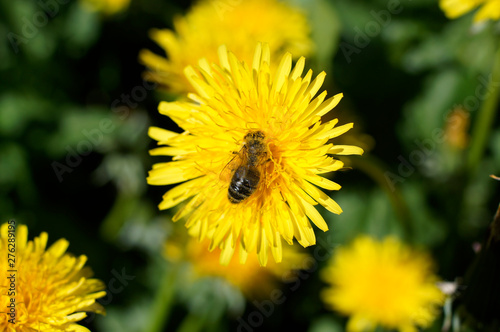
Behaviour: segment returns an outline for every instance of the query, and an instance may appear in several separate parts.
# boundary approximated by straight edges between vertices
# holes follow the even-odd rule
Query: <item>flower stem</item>
[[[365,155],[362,159],[358,158],[351,158],[350,161],[354,168],[363,172],[379,185],[386,193],[389,199],[401,225],[406,240],[410,242],[413,238],[414,232],[411,220],[411,214],[405,200],[400,191],[389,185],[388,180],[384,172],[387,168],[380,160],[373,156]]]
[[[500,88],[500,47],[498,47],[495,57],[490,81],[489,81],[487,89],[488,93],[485,100],[480,107],[479,113],[475,122],[472,132],[471,142],[469,152],[467,158],[467,167],[470,173],[474,173],[484,153],[495,117],[498,104]]]
[[[138,201],[137,197],[126,194],[122,192],[118,194],[118,195],[110,211],[106,217],[101,224],[100,229],[100,233],[103,238],[108,241],[115,241],[124,223],[127,219],[133,212],[137,210]]]
[[[219,301],[214,300],[211,305],[207,307],[206,311],[195,313],[191,312],[186,316],[177,330],[177,332],[187,332],[210,331],[220,331],[219,322],[224,314],[225,310],[225,305]]]
[[[177,268],[169,266],[165,271],[160,282],[159,287],[155,295],[154,301],[151,308],[151,314],[149,322],[149,326],[146,327],[145,332],[162,332],[168,321],[170,312],[173,304],[177,279]]]
[[[205,324],[205,319],[203,319],[203,318],[190,313],[185,318],[178,329],[177,328],[177,332],[194,332],[201,331]]]

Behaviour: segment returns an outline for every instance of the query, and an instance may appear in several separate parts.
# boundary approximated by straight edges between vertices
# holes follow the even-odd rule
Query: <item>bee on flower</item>
[[[174,222],[186,217],[186,226],[191,234],[201,240],[210,239],[209,250],[221,249],[220,263],[227,264],[238,247],[240,262],[244,263],[249,253],[257,252],[261,266],[267,264],[269,251],[277,263],[282,260],[282,239],[291,244],[296,240],[304,247],[314,245],[316,240],[311,222],[324,231],[328,230],[327,224],[316,208],[318,204],[335,214],[342,213],[340,206],[321,189],[338,190],[341,186],[321,175],[341,169],[344,164],[331,155],[358,155],[364,153],[360,147],[346,145],[334,145],[330,140],[348,131],[354,124],[338,125],[337,118],[324,123],[320,119],[340,102],[342,93],[326,99],[326,90],[316,96],[326,75],[323,71],[314,80],[310,69],[304,76],[305,58],[300,58],[292,70],[292,56],[288,52],[276,64],[267,44],[258,44],[252,63],[241,61],[223,45],[219,50],[219,65],[202,59],[197,69],[186,67],[185,74],[196,92],[188,94],[189,100],[159,103],[159,112],[171,118],[184,132],[178,133],[152,126],[148,134],[162,146],[150,151],[152,155],[171,156],[173,161],[155,164],[147,177],[150,185],[164,185],[179,184],[165,194],[159,208],[168,209],[184,202],[173,218]]]

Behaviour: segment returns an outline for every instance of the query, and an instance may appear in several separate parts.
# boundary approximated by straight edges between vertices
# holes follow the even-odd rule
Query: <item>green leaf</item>
[[[327,73],[331,73],[331,65],[332,59],[338,48],[341,26],[337,11],[332,2],[325,0],[315,0],[311,1],[303,0],[288,0],[291,4],[301,7],[307,12],[309,23],[311,27],[311,35],[314,45],[314,55],[318,72],[319,71],[326,71]]]
[[[332,313],[332,317],[328,316],[323,316],[314,320],[309,329],[308,332],[340,332],[344,331],[344,328],[341,323],[334,319],[334,315]]]
[[[18,137],[23,135],[23,132],[28,124],[35,119],[46,119],[51,116],[47,110],[49,105],[46,101],[39,99],[32,95],[28,98],[24,95],[17,93],[8,92],[0,95],[0,133],[7,136]]]
[[[62,28],[62,36],[66,41],[67,50],[71,54],[77,57],[82,56],[86,54],[85,50],[91,46],[96,41],[99,36],[100,28],[100,22],[96,13],[86,10],[79,4],[75,4],[70,8],[68,16]]]
[[[345,243],[351,240],[359,234],[368,234],[378,238],[382,238],[389,234],[402,234],[402,227],[399,223],[394,210],[388,197],[380,188],[374,188],[369,191],[359,192],[345,188],[340,191],[339,194],[332,197],[343,208],[343,213],[339,215],[335,215],[328,212],[324,213],[325,220],[329,223],[329,228],[335,231],[332,234],[335,243]]]

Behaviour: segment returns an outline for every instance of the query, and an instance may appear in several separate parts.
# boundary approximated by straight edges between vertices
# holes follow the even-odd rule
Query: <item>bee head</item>
[[[261,131],[251,131],[247,133],[244,138],[245,141],[252,140],[262,140],[265,138],[265,134]]]

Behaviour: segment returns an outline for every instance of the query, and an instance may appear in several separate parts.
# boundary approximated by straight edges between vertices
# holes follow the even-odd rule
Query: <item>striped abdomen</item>
[[[247,165],[243,165],[238,167],[232,177],[228,190],[228,198],[231,203],[236,204],[241,202],[247,198],[254,193],[259,183],[260,179],[260,173],[256,167]]]

